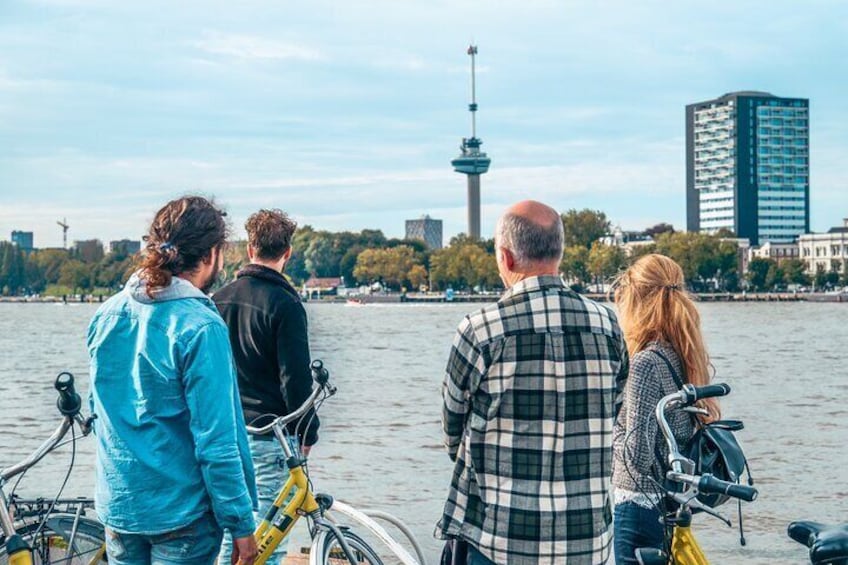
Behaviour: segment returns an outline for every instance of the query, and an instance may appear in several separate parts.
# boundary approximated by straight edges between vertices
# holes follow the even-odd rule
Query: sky
[[[599,209],[623,229],[640,229],[664,221],[685,228],[684,105],[739,90],[759,90],[811,99],[811,228],[823,232],[848,217],[848,180],[844,163],[848,147],[848,3],[841,1],[557,1],[271,1],[220,2],[213,0],[118,2],[111,0],[3,0],[0,4],[0,239],[9,239],[12,230],[34,231],[36,248],[62,245],[58,219],[68,218],[70,240],[140,238],[159,206],[186,193],[213,196],[227,211],[238,237],[248,214],[260,208],[283,208],[302,224],[329,230],[382,229],[388,236],[403,237],[404,221],[426,214],[444,221],[445,240],[466,229],[466,180],[450,168],[462,137],[469,136],[470,62],[466,46],[477,44],[478,134],[493,163],[482,179],[482,232],[488,235],[505,206],[527,197],[561,209]]]

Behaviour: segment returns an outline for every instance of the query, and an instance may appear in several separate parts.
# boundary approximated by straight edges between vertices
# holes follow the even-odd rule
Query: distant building
[[[756,258],[769,259],[773,260],[779,264],[787,260],[799,258],[799,245],[796,243],[777,243],[769,241],[760,246],[751,249],[751,254],[752,258]]]
[[[12,231],[11,238],[11,242],[23,251],[32,251],[34,248],[33,241],[34,243],[34,236],[33,232],[17,231]]]
[[[304,283],[302,293],[307,299],[319,298],[322,296],[337,295],[339,288],[344,286],[344,279],[341,277],[312,277]]]
[[[423,240],[428,247],[433,250],[440,249],[443,247],[442,241],[443,239],[443,225],[442,220],[431,219],[429,215],[425,215],[421,218],[416,220],[406,220],[405,224],[406,230],[406,239],[416,239]]]
[[[725,228],[756,246],[768,241],[790,243],[809,230],[809,100],[800,98],[781,98],[768,93],[747,91],[730,93],[719,98],[686,106],[686,163],[687,230],[714,233]]]
[[[800,236],[799,241],[800,258],[806,262],[808,267],[807,274],[815,275],[820,269],[826,272],[834,271],[844,274],[848,268],[848,217],[843,220],[843,226],[831,228],[827,233],[817,234],[807,234]]]
[[[141,242],[136,240],[122,239],[123,240],[110,241],[109,246],[109,253],[117,255],[128,256],[133,255],[140,252],[141,248]]]
[[[599,239],[600,242],[606,245],[622,248],[628,257],[632,256],[637,249],[655,243],[654,239],[643,231],[623,231],[620,226],[616,226],[613,232]]]
[[[91,263],[99,261],[104,257],[104,250],[102,242],[97,239],[91,240],[74,241],[74,252],[82,261]]]

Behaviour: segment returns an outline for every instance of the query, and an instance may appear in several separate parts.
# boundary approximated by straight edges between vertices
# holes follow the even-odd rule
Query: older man
[[[498,269],[507,291],[497,302],[465,317],[458,328],[449,357],[443,389],[443,428],[446,446],[455,466],[449,495],[438,529],[443,537],[467,542],[469,564],[591,564],[607,562],[610,551],[612,517],[608,492],[611,473],[613,419],[627,373],[628,356],[614,313],[566,288],[558,273],[563,249],[563,228],[558,212],[536,201],[523,201],[509,208],[498,221],[495,242]]]

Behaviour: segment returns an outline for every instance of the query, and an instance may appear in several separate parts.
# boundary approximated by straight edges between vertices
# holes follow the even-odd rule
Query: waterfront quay
[[[321,302],[346,302],[350,304],[365,305],[375,303],[438,303],[451,302],[488,303],[496,301],[499,295],[495,293],[479,294],[454,294],[451,300],[447,300],[444,293],[408,293],[404,295],[397,293],[389,294],[360,295],[353,299],[348,299],[330,296],[321,298]],[[700,302],[843,302],[848,303],[848,293],[798,293],[786,292],[746,293],[694,293],[693,297]],[[598,302],[609,302],[612,298],[604,293],[587,293],[583,296]]]
[[[418,303],[488,303],[496,301],[500,295],[496,293],[474,294],[455,293],[449,301],[443,293],[387,293],[383,294],[359,295],[352,298],[330,295],[310,299],[309,302],[334,303],[352,305]],[[785,292],[747,293],[693,293],[693,297],[700,302],[809,302],[848,303],[848,292],[832,293],[789,293]],[[48,296],[30,296],[0,297],[0,303],[52,303],[56,304],[73,303],[99,303],[107,299],[102,295],[69,295],[64,297]],[[598,302],[609,302],[611,297],[603,293],[585,293],[584,296]]]

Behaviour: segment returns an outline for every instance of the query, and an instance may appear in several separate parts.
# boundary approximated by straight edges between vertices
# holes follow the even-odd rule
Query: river
[[[722,402],[725,417],[743,419],[747,428],[737,434],[747,453],[760,495],[756,502],[743,505],[747,546],[739,547],[738,532],[703,514],[695,518],[695,530],[712,563],[805,563],[806,550],[786,538],[786,526],[792,519],[845,520],[848,515],[848,368],[848,305],[801,303],[704,303],[699,306],[718,381],[729,382],[734,392]],[[430,563],[436,561],[441,542],[432,538],[433,527],[439,516],[452,469],[440,442],[440,385],[453,331],[464,314],[478,307],[472,304],[346,306],[309,303],[308,308],[313,355],[325,361],[339,392],[323,406],[321,438],[310,459],[310,472],[315,489],[354,504],[390,512],[405,520],[424,545]],[[68,370],[75,374],[83,394],[88,388],[85,328],[97,305],[0,304],[0,466],[6,466],[27,455],[58,423],[52,380],[59,371]],[[52,496],[63,480],[72,453],[65,447],[30,471],[18,488],[21,494]],[[75,468],[64,494],[91,495],[92,441],[86,438],[77,443]],[[720,508],[736,525],[735,504]],[[301,526],[294,543],[298,546],[305,535]]]

